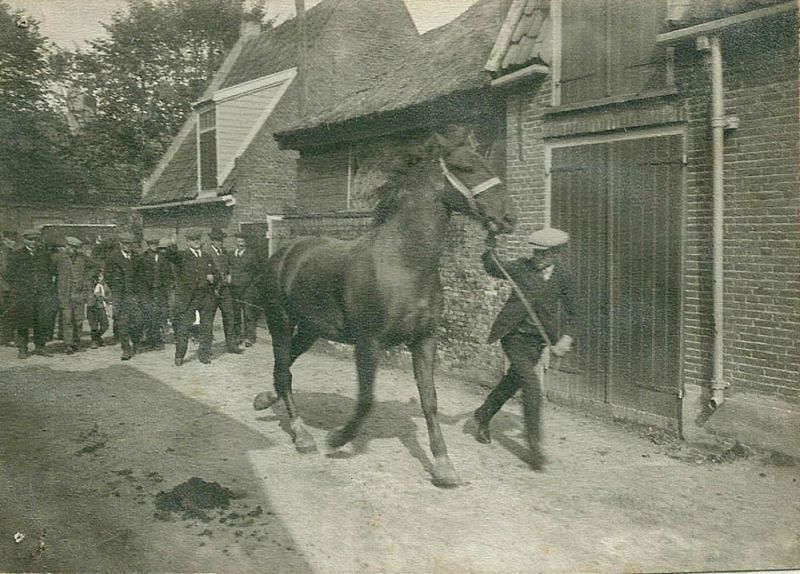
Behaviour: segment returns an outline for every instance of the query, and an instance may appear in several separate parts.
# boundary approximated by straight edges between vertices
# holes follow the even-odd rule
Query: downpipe
[[[712,99],[711,114],[712,146],[712,221],[713,305],[713,367],[711,385],[711,395],[707,407],[712,412],[724,403],[725,397],[724,391],[729,385],[724,379],[724,236],[724,131],[729,124],[725,116],[722,59],[720,41],[717,35],[708,37],[704,36],[697,38],[697,49],[706,52],[710,67]]]

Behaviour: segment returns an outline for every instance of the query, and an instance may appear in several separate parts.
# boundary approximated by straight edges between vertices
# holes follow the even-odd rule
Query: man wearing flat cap
[[[235,335],[232,293],[230,286],[231,280],[231,262],[230,255],[224,247],[225,232],[221,229],[216,227],[211,230],[209,237],[211,244],[210,255],[214,263],[216,274],[221,279],[215,290],[215,315],[217,307],[221,312],[227,352],[241,355],[242,351]]]
[[[164,254],[175,266],[176,274],[176,315],[177,319],[175,361],[176,366],[182,366],[188,348],[189,332],[195,318],[195,314],[199,312],[200,320],[198,357],[201,363],[210,365],[212,356],[213,318],[216,306],[215,297],[215,289],[220,282],[213,261],[207,250],[201,248],[201,231],[191,230],[185,234],[188,249],[179,252],[174,242]]]
[[[510,365],[503,378],[473,415],[478,423],[476,439],[483,443],[491,443],[489,426],[492,418],[517,391],[522,388],[524,418],[531,449],[529,463],[532,469],[540,470],[544,463],[541,445],[541,416],[543,395],[537,365],[546,347],[556,356],[562,356],[570,350],[574,339],[577,311],[574,284],[563,262],[558,256],[561,249],[570,239],[566,232],[553,228],[544,228],[532,234],[529,241],[533,255],[498,265],[499,260],[494,252],[494,237],[487,241],[489,249],[482,256],[485,271],[494,277],[506,280],[505,270],[519,289],[524,299],[514,290],[492,325],[488,342],[500,341]],[[526,302],[533,312],[533,317],[526,307]]]
[[[57,273],[57,289],[59,305],[67,354],[72,354],[79,350],[85,307],[91,294],[91,272],[89,260],[79,251],[83,243],[77,237],[67,236],[64,240],[64,249],[54,256]]]
[[[29,332],[33,330],[34,354],[49,356],[45,346],[52,331],[52,326],[49,321],[50,306],[48,301],[51,295],[52,285],[55,274],[55,270],[48,252],[41,244],[41,233],[36,230],[28,230],[22,234],[23,242],[22,248],[13,252],[9,258],[7,269],[7,276],[13,301],[18,351],[18,358],[23,359],[28,357]]]
[[[113,251],[106,260],[105,279],[111,293],[111,301],[114,308],[113,313],[114,320],[122,351],[121,361],[129,360],[137,353],[141,335],[143,321],[141,307],[141,257],[136,248],[137,242],[132,233],[123,232],[118,235],[118,248]]]

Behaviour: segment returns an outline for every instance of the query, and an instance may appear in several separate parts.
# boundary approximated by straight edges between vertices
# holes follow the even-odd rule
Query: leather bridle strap
[[[468,187],[455,176],[448,168],[444,159],[440,157],[440,166],[445,177],[451,185],[463,195],[473,212],[480,215],[480,213],[475,202],[475,196],[502,183],[498,177],[493,177],[479,184],[472,188]]]

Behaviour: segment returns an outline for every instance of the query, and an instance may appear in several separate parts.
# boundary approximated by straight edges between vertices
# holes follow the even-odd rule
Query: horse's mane
[[[405,192],[413,186],[420,185],[422,180],[420,167],[425,161],[445,155],[463,143],[464,135],[452,132],[446,132],[447,138],[439,134],[435,134],[424,141],[409,142],[396,148],[392,157],[387,160],[387,165],[384,171],[387,179],[385,183],[372,191],[371,196],[376,202],[373,214],[373,221],[377,225],[387,222],[399,209]]]

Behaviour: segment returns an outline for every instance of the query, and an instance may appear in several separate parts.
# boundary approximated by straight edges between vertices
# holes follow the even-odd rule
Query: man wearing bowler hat
[[[213,317],[216,306],[215,297],[215,289],[220,281],[211,256],[201,246],[202,232],[195,230],[191,230],[185,234],[188,249],[179,252],[174,242],[164,254],[176,266],[176,314],[178,321],[176,336],[175,365],[182,366],[188,348],[189,330],[194,321],[195,313],[200,313],[200,326],[198,356],[201,363],[210,365],[212,354],[211,350],[213,335]]]
[[[256,322],[259,314],[251,301],[253,298],[250,293],[252,287],[257,259],[255,252],[248,244],[248,239],[246,234],[239,232],[235,234],[236,247],[231,257],[231,288],[233,312],[233,323],[234,337],[238,344],[244,343],[247,348],[256,342]]]
[[[164,331],[168,315],[168,301],[169,291],[172,281],[172,272],[171,265],[159,250],[159,238],[150,237],[146,239],[147,248],[142,256],[142,281],[144,304],[144,335],[146,340],[153,349],[160,350],[164,348],[163,341]]]
[[[214,263],[215,271],[220,280],[215,289],[215,304],[214,315],[218,307],[222,315],[223,329],[226,344],[226,348],[229,353],[239,354],[243,352],[240,347],[234,331],[234,318],[231,287],[231,264],[230,255],[224,248],[225,233],[222,229],[215,227],[211,231],[209,237],[211,244],[210,255]]]
[[[537,318],[532,318],[520,296],[514,291],[492,325],[488,340],[491,344],[499,339],[510,364],[506,374],[473,415],[478,423],[476,438],[481,443],[491,443],[489,426],[492,418],[517,391],[522,387],[523,411],[531,449],[529,464],[535,471],[543,468],[544,458],[541,447],[541,416],[543,395],[537,365],[547,345],[551,344],[550,351],[557,356],[562,356],[571,349],[575,334],[577,311],[574,283],[562,261],[558,256],[561,249],[569,240],[567,232],[553,228],[544,228],[532,234],[529,240],[532,250],[531,256],[500,264],[516,284]],[[507,278],[496,261],[494,236],[486,241],[489,247],[482,257],[485,270],[494,277],[503,279]]]
[[[126,232],[121,232],[118,237],[119,248],[110,254],[106,262],[105,278],[111,293],[111,299],[114,310],[113,314],[122,351],[121,361],[130,360],[138,350],[142,329],[142,314],[140,297],[141,289],[141,267],[140,257],[135,248],[137,243],[133,234]]]

